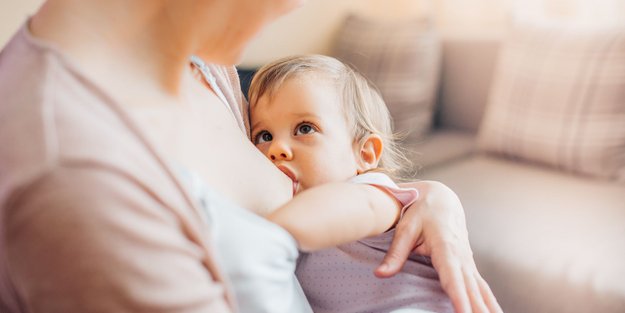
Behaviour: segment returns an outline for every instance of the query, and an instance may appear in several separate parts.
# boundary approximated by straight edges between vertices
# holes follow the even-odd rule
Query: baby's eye
[[[273,136],[267,131],[261,131],[255,136],[254,140],[254,144],[258,145],[259,144],[266,142],[270,142],[273,138]]]
[[[307,123],[300,123],[296,128],[295,133],[296,137],[298,135],[303,135],[310,134],[316,132],[316,130],[311,124]]]

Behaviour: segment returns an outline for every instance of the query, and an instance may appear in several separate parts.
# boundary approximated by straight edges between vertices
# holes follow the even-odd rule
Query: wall
[[[444,37],[479,38],[486,37],[490,39],[503,36],[511,20],[529,21],[533,23],[552,24],[562,23],[584,28],[619,24],[625,28],[625,0],[309,0],[302,8],[280,19],[265,29],[251,44],[241,65],[246,66],[257,66],[279,57],[291,54],[312,53],[328,53],[335,33],[343,17],[351,12],[379,19],[398,20],[428,16],[434,23]],[[0,47],[6,42],[28,15],[36,10],[43,0],[0,0]]]
[[[252,43],[242,64],[244,66],[255,66],[285,55],[297,53],[327,53],[332,42],[333,36],[342,18],[351,11],[375,18],[398,20],[409,18],[428,16],[434,23],[443,38],[482,39],[497,39],[502,37],[513,22],[518,22],[570,28],[595,28],[619,26],[625,29],[625,0],[311,0],[304,7],[267,28],[263,34]]]
[[[250,46],[243,61],[242,66],[253,66],[261,64],[273,59],[291,54],[308,53],[328,53],[336,30],[342,19],[351,12],[377,19],[388,20],[398,20],[431,16],[434,23],[445,33],[450,36],[457,36],[460,32],[461,36],[499,36],[506,17],[505,3],[510,0],[311,0],[301,8],[291,14],[284,17],[268,27]]]
[[[4,46],[4,45],[27,18],[30,14],[34,13],[37,9],[44,1],[42,0],[0,0],[0,47]]]

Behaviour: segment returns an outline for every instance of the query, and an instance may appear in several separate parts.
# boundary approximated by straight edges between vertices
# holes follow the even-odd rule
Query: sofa
[[[625,60],[622,32],[618,35],[620,46],[613,44],[614,39],[591,36],[580,46],[575,36],[553,36],[518,34],[509,38],[438,38],[424,21],[383,24],[349,16],[341,27],[331,54],[354,66],[378,85],[400,130],[418,132],[404,138],[405,147],[417,171],[411,172],[409,179],[441,180],[459,195],[464,206],[469,234],[477,265],[506,313],[591,312],[625,312]],[[490,105],[502,102],[499,114],[524,116],[526,129],[519,122],[496,124],[496,109],[484,123]],[[562,153],[552,149],[559,139],[541,135],[555,124],[568,142]],[[518,141],[508,140],[504,131],[511,128],[530,139],[521,150]],[[608,123],[609,127],[598,127],[601,131],[587,131],[586,138],[574,126],[581,123],[597,130],[596,121]],[[579,115],[567,108],[579,102],[594,104],[600,112],[580,106]],[[528,59],[518,75],[505,68],[517,64],[520,57]],[[244,91],[254,69],[240,69]],[[573,97],[562,100],[557,88],[565,88]],[[520,113],[504,102],[519,99]],[[537,43],[549,47],[548,51],[534,51]],[[529,43],[519,57],[516,45]],[[512,87],[513,99],[502,97]],[[558,112],[550,102],[564,104]],[[610,156],[590,152],[600,148]],[[514,83],[523,87],[523,92],[514,91]],[[507,59],[502,59],[504,46],[513,49],[506,51]],[[577,94],[583,87],[590,90],[585,94]],[[589,89],[604,84],[604,90]],[[560,159],[550,159],[551,155],[560,155]],[[612,103],[607,108],[598,102]],[[542,125],[535,125],[536,115]],[[534,105],[526,109],[525,101]],[[537,148],[527,150],[534,142]],[[565,152],[576,149],[578,154]],[[509,150],[498,150],[498,145]]]
[[[442,41],[442,64],[434,131],[411,146],[410,150],[417,153],[414,161],[421,166],[417,178],[441,181],[453,189],[459,196],[464,206],[471,243],[478,268],[488,282],[506,313],[544,312],[625,312],[625,184],[616,180],[601,179],[564,171],[540,163],[512,158],[480,151],[477,141],[479,130],[489,96],[501,42],[493,39],[469,40],[456,39]]]

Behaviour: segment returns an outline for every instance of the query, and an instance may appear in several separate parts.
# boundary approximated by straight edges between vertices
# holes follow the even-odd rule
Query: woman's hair
[[[383,171],[397,179],[401,179],[400,174],[411,164],[397,145],[397,135],[393,133],[391,116],[385,103],[376,87],[363,76],[351,67],[334,58],[320,55],[301,55],[283,58],[262,67],[255,75],[251,83],[249,94],[250,105],[254,106],[260,98],[266,95],[270,97],[283,83],[289,79],[312,75],[329,80],[340,92],[346,119],[352,130],[352,135],[355,141],[359,143],[372,133],[382,137],[383,149],[377,170]]]

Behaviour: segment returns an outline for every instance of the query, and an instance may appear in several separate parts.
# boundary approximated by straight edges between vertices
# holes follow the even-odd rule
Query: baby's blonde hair
[[[311,74],[315,74],[327,79],[337,88],[341,95],[348,126],[352,126],[352,134],[354,141],[360,143],[371,134],[376,134],[382,138],[383,148],[377,170],[383,171],[396,179],[401,179],[400,174],[409,164],[409,162],[397,144],[397,136],[393,133],[392,124],[392,118],[385,103],[376,87],[363,76],[351,67],[332,57],[319,55],[300,55],[280,59],[264,66],[254,75],[249,91],[250,106],[254,106],[260,98],[266,95],[270,97],[286,80]]]

